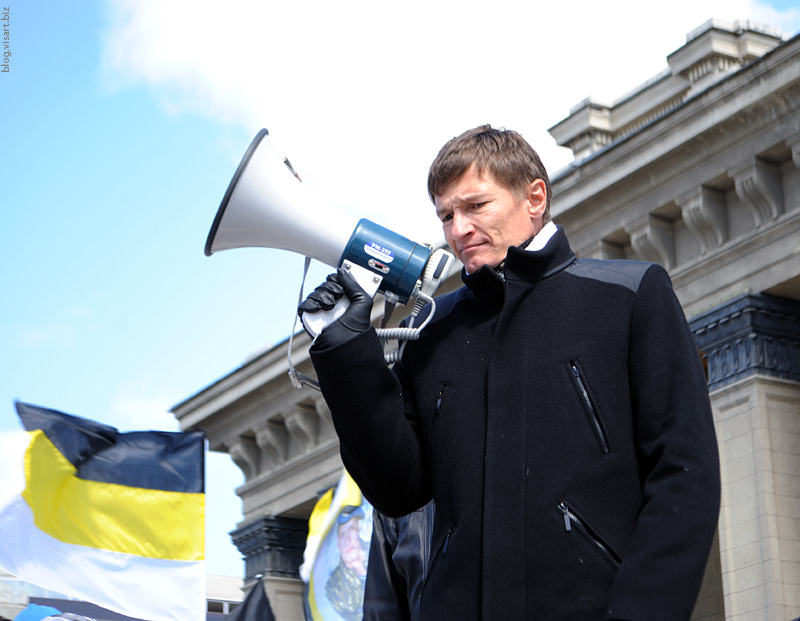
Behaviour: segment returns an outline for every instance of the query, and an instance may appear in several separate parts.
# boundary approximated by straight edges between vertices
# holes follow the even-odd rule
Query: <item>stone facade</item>
[[[746,22],[730,24],[711,20],[688,35],[686,44],[668,56],[668,68],[619,101],[606,104],[587,99],[550,130],[557,142],[573,150],[574,163],[552,176],[552,214],[581,257],[645,259],[667,267],[706,363],[722,462],[723,504],[718,533],[694,619],[787,619],[800,616],[800,423],[800,45],[800,37],[784,40],[773,30]],[[319,394],[308,388],[295,389],[289,380],[285,343],[259,355],[173,409],[183,429],[206,428],[212,450],[228,452],[245,474],[245,484],[237,490],[243,501],[243,519],[232,538],[246,557],[245,580],[251,584],[262,573],[278,619],[302,619],[302,586],[296,573],[305,525],[318,494],[338,481],[342,467],[328,410]],[[293,340],[293,364],[303,373],[312,375],[305,334]],[[442,291],[461,285],[456,270]]]
[[[800,601],[800,444],[800,302],[770,296],[743,294],[693,319],[691,324],[697,343],[707,359],[709,383],[720,452],[723,489],[719,534],[719,557],[712,556],[711,563],[719,563],[725,616],[718,614],[709,618],[741,618],[788,619],[798,616]]]

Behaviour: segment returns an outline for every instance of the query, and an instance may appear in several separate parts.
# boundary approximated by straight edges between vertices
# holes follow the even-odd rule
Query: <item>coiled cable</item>
[[[421,332],[428,324],[434,316],[436,308],[435,300],[431,297],[421,292],[419,292],[409,319],[407,327],[389,328],[380,329],[376,330],[378,337],[383,341],[395,340],[402,341],[402,343],[397,350],[386,352],[384,356],[387,364],[391,365],[399,360],[402,356],[406,343],[411,340],[419,340]],[[418,315],[426,303],[431,304],[431,309],[427,316],[421,325],[417,328],[413,327],[414,322]]]

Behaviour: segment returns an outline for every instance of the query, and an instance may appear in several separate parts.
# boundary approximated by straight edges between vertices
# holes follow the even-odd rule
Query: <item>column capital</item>
[[[292,518],[264,516],[240,527],[230,533],[232,541],[245,558],[245,581],[252,580],[259,574],[275,577],[299,578],[298,570],[303,561],[303,556],[308,532],[307,521]]]
[[[743,294],[695,317],[689,321],[698,348],[702,351],[708,365],[708,382],[710,390],[715,390],[756,373],[800,382],[800,302],[772,296],[752,294]]]

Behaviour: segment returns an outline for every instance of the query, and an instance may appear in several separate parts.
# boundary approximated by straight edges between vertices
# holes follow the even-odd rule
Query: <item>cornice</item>
[[[689,323],[696,342],[708,364],[708,386],[712,391],[755,374],[760,374],[800,382],[800,302],[762,295],[743,294],[693,318]]]
[[[686,44],[667,56],[668,68],[612,104],[607,104],[590,97],[571,108],[569,116],[552,126],[548,131],[559,145],[571,148],[576,162],[592,157],[593,153],[602,151],[607,145],[616,143],[667,114],[688,99],[703,93],[750,63],[762,57],[783,44],[783,39],[779,31],[747,21],[728,23],[721,20],[710,20],[688,34]]]
[[[182,429],[190,429],[204,424],[216,414],[248,395],[262,390],[269,385],[275,386],[273,381],[285,376],[286,385],[281,387],[286,390],[294,389],[288,376],[287,347],[288,341],[284,341],[271,348],[253,356],[233,371],[176,405],[170,410],[180,423]],[[293,338],[292,360],[295,367],[310,365],[309,353],[310,339],[305,332],[299,332]],[[301,390],[304,398],[310,394],[310,389],[305,388]]]
[[[746,128],[757,122],[774,123],[777,118],[794,114],[800,105],[800,37],[795,38],[715,84],[697,95],[689,98],[636,132],[613,142],[603,149],[555,174],[552,180],[553,190],[553,215],[555,219],[578,207],[585,201],[671,153],[693,148],[693,141],[702,141],[708,132],[724,131],[736,125]]]
[[[762,270],[774,267],[775,263],[784,263],[787,259],[787,255],[777,253],[772,262],[765,262],[763,258],[756,262],[748,259],[758,254],[763,256],[771,247],[784,248],[796,238],[800,227],[800,211],[796,210],[782,216],[769,227],[756,231],[749,235],[730,240],[704,254],[698,255],[694,261],[681,265],[670,273],[674,288],[685,308],[695,307],[701,299],[708,300],[719,300],[723,298],[722,292],[727,285],[746,282],[755,270]],[[732,280],[715,278],[715,282],[722,288],[705,288],[695,296],[687,297],[682,293],[690,284],[712,275],[720,275],[742,261],[747,261],[747,267],[736,270],[736,277]]]

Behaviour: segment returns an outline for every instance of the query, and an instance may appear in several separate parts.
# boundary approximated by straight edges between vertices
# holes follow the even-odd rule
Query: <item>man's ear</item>
[[[541,219],[545,213],[547,202],[547,192],[545,184],[542,179],[536,179],[530,184],[528,193],[529,207],[529,211],[531,219]]]

